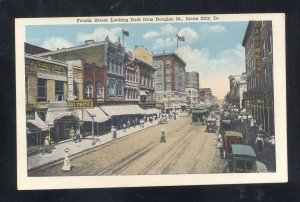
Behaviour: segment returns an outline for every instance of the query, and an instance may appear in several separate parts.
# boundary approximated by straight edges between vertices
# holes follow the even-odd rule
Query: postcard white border
[[[27,177],[26,123],[25,74],[24,41],[25,43],[25,26],[30,25],[86,24],[114,24],[110,22],[106,23],[96,23],[76,22],[77,19],[114,18],[121,18],[126,19],[135,18],[138,16],[131,16],[123,17],[119,16],[113,17],[82,17],[60,18],[33,18],[15,19],[15,26],[16,58],[16,88],[17,136],[17,185],[19,190],[51,189],[82,188],[122,187],[166,186],[203,185],[228,184],[270,183],[283,183],[288,181],[287,155],[286,87],[285,32],[285,14],[279,13],[268,13],[264,14],[251,14],[199,15],[171,15],[163,17],[181,17],[184,21],[173,21],[168,23],[188,23],[194,21],[186,21],[184,17],[212,17],[217,16],[219,20],[204,20],[200,22],[229,22],[256,20],[272,20],[273,38],[273,61],[274,83],[274,98],[276,145],[276,172],[272,173],[231,174],[192,174],[160,175],[94,176],[84,177],[80,176],[62,177]],[[146,23],[166,23],[165,22],[148,22]],[[142,23],[140,22],[127,22],[130,23]],[[149,17],[158,17],[156,16],[146,16]]]

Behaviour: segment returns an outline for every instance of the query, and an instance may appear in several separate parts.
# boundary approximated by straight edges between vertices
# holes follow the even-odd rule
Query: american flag
[[[181,41],[185,41],[185,40],[184,36],[179,36],[177,33],[177,40]]]

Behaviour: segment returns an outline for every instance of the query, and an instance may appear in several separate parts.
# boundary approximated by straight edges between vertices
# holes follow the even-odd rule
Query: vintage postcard
[[[285,73],[285,14],[255,14],[203,15],[154,16],[43,18],[16,19],[16,64],[17,118],[17,159],[18,189],[48,189],[159,186],[263,183],[287,182],[286,80]]]

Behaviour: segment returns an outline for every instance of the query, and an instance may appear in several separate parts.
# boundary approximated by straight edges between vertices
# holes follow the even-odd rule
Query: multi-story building
[[[247,93],[245,93],[246,109],[249,114],[253,115],[256,121],[256,124],[263,130],[265,134],[270,135],[274,135],[274,105],[273,82],[273,48],[272,25],[272,21],[249,21],[244,38],[242,44],[245,48],[246,77],[247,85]]]
[[[83,90],[82,67],[78,66],[71,62],[67,63],[48,59],[27,54],[25,54],[25,75],[26,97],[26,101],[28,113],[34,112],[36,114],[34,119],[28,121],[26,125],[35,125],[36,128],[47,129],[51,135],[51,140],[56,141],[67,139],[67,132],[71,127],[75,127],[82,115],[79,110],[72,110],[68,109],[67,102],[68,100],[81,99],[83,98]],[[34,143],[38,145],[41,144],[45,137],[45,133],[44,135],[36,138],[39,141]],[[30,136],[27,137],[32,137],[32,133],[29,131]]]
[[[186,72],[186,92],[190,102],[189,104],[193,107],[196,107],[199,103],[199,73],[195,71],[191,72]]]
[[[211,88],[200,88],[199,91],[200,100],[205,103],[208,104],[210,103],[213,95],[212,96],[212,92]]]
[[[138,70],[138,66],[136,63],[133,55],[132,52],[128,52],[125,56],[125,80],[125,100],[131,103],[137,104],[139,100],[139,95],[138,97],[139,91],[139,84],[138,86],[139,79]]]
[[[247,90],[246,77],[246,73],[241,74],[243,75],[231,75],[229,76],[230,84],[230,88],[229,99],[230,103],[240,109],[244,108],[243,97],[244,94]]]
[[[143,109],[155,108],[156,103],[154,94],[155,92],[155,82],[154,84],[155,73],[156,69],[153,66],[153,56],[151,52],[142,47],[135,46],[135,63],[137,64],[138,68],[138,78],[139,80],[138,84],[139,88],[139,104]]]
[[[173,53],[166,53],[162,54],[154,55],[154,66],[156,70],[155,75],[155,93],[156,99],[158,103],[164,102],[165,108],[175,108],[186,107],[187,97],[185,90],[185,85],[186,87],[185,81],[186,77],[185,72],[185,68],[186,64],[177,54]],[[167,100],[167,102],[164,101]]]
[[[84,95],[83,94],[84,99],[93,99],[94,106],[98,106],[103,103],[107,93],[107,87],[106,89],[107,83],[106,72],[104,67],[100,67],[95,64],[89,64],[82,61],[83,70],[84,74],[83,75]]]
[[[125,95],[124,89],[125,87],[125,81],[124,60],[125,50],[123,46],[118,41],[114,43],[110,41],[108,37],[106,37],[105,41],[97,42],[92,41],[94,40],[87,40],[84,45],[68,48],[64,48],[53,51],[37,54],[37,56],[50,58],[54,60],[64,61],[71,60],[76,60],[80,59],[90,64],[94,64],[100,67],[105,67],[107,74],[107,93],[105,98],[106,104],[118,103],[118,101],[124,101]]]

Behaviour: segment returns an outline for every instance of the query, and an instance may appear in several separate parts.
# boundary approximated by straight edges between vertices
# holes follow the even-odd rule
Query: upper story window
[[[110,96],[115,96],[115,81],[113,79],[109,79],[108,90]]]
[[[37,101],[40,102],[46,102],[47,100],[47,80],[45,79],[38,79],[38,92]]]
[[[91,83],[87,83],[89,84],[86,84],[85,89],[85,97],[88,98],[92,98],[93,96],[93,85]]]
[[[102,97],[104,92],[103,90],[103,86],[101,82],[98,82],[97,87],[97,97]]]
[[[55,100],[58,101],[63,101],[64,99],[64,82],[62,81],[55,81]]]
[[[122,96],[123,94],[123,82],[122,81],[118,81],[116,87],[116,92],[118,96]]]

